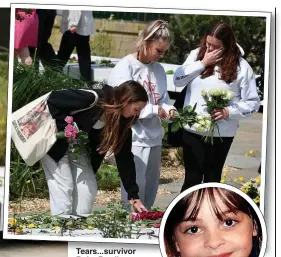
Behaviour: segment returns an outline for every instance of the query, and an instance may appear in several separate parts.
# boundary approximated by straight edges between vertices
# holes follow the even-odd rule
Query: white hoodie
[[[201,90],[204,89],[208,92],[211,88],[226,89],[233,91],[235,95],[228,106],[229,112],[229,119],[218,121],[219,131],[221,137],[234,137],[239,124],[239,119],[251,116],[251,115],[259,110],[260,100],[257,91],[254,73],[247,61],[241,57],[240,60],[240,67],[238,67],[238,74],[236,80],[229,84],[219,79],[219,67],[215,66],[214,75],[202,79],[200,75],[202,71],[204,71],[205,67],[201,61],[196,61],[199,51],[199,47],[190,53],[183,65],[178,68],[177,69],[174,75],[174,82],[175,86],[180,87],[187,85],[187,90],[185,98],[184,106],[197,104],[196,112],[202,114],[207,114],[206,106],[202,106],[206,103],[201,95]],[[188,131],[203,135],[205,133],[200,133],[191,128],[188,125],[184,127]],[[217,130],[214,131],[214,136],[218,137],[219,135]]]
[[[141,112],[139,119],[135,125],[132,128],[133,135],[132,144],[136,146],[150,147],[162,145],[162,140],[164,136],[164,130],[161,124],[161,120],[158,115],[158,105],[162,106],[168,114],[170,110],[175,109],[174,106],[170,105],[170,99],[167,90],[167,83],[166,74],[161,64],[154,62],[148,64],[144,64],[137,60],[134,56],[130,54],[121,59],[113,69],[108,80],[108,85],[115,87],[127,81],[132,80],[139,82],[147,91],[149,100],[147,104]]]

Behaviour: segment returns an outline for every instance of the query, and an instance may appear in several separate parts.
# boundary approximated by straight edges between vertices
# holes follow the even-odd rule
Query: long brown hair
[[[148,96],[146,91],[142,85],[135,81],[131,80],[124,83],[117,87],[114,87],[112,91],[113,91],[111,96],[104,99],[104,101],[102,104],[103,114],[103,118],[105,125],[103,130],[101,142],[98,150],[101,154],[110,153],[118,153],[121,149],[127,137],[128,131],[138,118],[138,115],[131,118],[126,118],[122,116],[122,110],[126,105],[138,102],[148,102]]]
[[[207,187],[194,191],[180,199],[178,203],[174,206],[169,215],[165,223],[164,236],[165,247],[166,253],[168,257],[180,257],[180,254],[177,250],[174,237],[174,232],[176,227],[182,222],[188,220],[195,221],[200,210],[204,199],[208,197],[211,207],[215,214],[219,220],[223,221],[223,213],[217,204],[216,195],[217,195],[230,212],[236,213],[238,212],[242,212],[249,216],[253,220],[253,225],[257,232],[257,237],[253,237],[253,244],[251,256],[259,256],[260,249],[262,241],[262,231],[260,222],[257,214],[251,205],[242,197],[238,194],[232,191],[223,188],[213,187]]]
[[[201,39],[200,44],[200,49],[196,60],[203,60],[205,53],[207,49],[206,42],[207,36],[211,36],[217,38],[215,39],[221,40],[223,44],[224,50],[222,57],[223,57],[219,64],[220,64],[220,79],[225,81],[226,83],[230,83],[237,79],[237,69],[239,66],[239,59],[241,55],[240,51],[236,43],[236,39],[232,29],[229,25],[221,23],[214,26],[211,31],[210,31]],[[213,75],[215,65],[211,65],[204,70],[201,74],[201,78],[205,78]]]

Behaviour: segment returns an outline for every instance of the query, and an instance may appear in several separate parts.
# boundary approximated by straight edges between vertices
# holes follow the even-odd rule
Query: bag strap
[[[70,112],[71,115],[78,114],[76,113],[82,112],[86,110],[88,110],[95,106],[97,103],[99,98],[97,93],[93,90],[79,89],[81,90],[93,93],[95,95],[95,99],[93,103],[88,107],[82,109],[76,110]]]

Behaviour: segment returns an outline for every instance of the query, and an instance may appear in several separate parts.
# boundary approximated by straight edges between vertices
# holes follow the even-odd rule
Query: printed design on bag
[[[22,141],[24,142],[37,132],[44,124],[47,119],[49,118],[50,114],[48,110],[47,101],[45,100],[41,102],[31,110],[25,115],[16,121],[13,121],[13,125],[14,125],[17,132]]]

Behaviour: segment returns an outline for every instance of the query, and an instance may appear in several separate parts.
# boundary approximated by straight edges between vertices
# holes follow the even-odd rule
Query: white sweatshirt
[[[229,84],[225,83],[224,81],[219,79],[219,66],[215,67],[214,75],[208,77],[203,79],[200,77],[200,73],[206,68],[201,61],[195,61],[199,52],[199,48],[192,51],[182,66],[177,69],[174,75],[174,82],[175,86],[180,87],[187,85],[187,90],[185,98],[184,106],[197,104],[196,113],[207,114],[206,106],[201,106],[206,103],[201,95],[201,90],[204,89],[208,92],[211,88],[226,89],[233,91],[235,95],[228,106],[229,112],[229,118],[225,120],[221,120],[218,122],[220,137],[234,137],[239,124],[239,119],[251,116],[251,115],[259,110],[260,104],[260,100],[257,91],[254,73],[247,61],[241,57],[240,60],[240,67],[238,67],[238,74],[236,80]],[[188,131],[203,135],[205,133],[200,133],[186,125],[185,128]],[[214,131],[214,136],[218,137],[219,135],[217,130]]]
[[[168,114],[170,110],[175,109],[174,106],[170,105],[170,99],[167,90],[167,83],[166,74],[161,64],[154,62],[148,64],[144,64],[137,60],[134,56],[130,54],[121,59],[113,69],[108,80],[108,84],[113,87],[118,86],[123,83],[130,80],[138,81],[147,91],[149,100],[147,104],[141,112],[139,119],[136,124],[132,128],[133,136],[132,140],[134,146],[152,147],[162,145],[162,140],[164,136],[164,130],[161,124],[161,120],[158,115],[158,105],[162,106]]]
[[[68,10],[64,10],[63,9],[60,29],[63,34],[65,31],[69,30],[72,25],[76,26],[76,33],[83,36],[88,36],[92,35],[95,31],[94,22],[92,11],[84,11]]]

